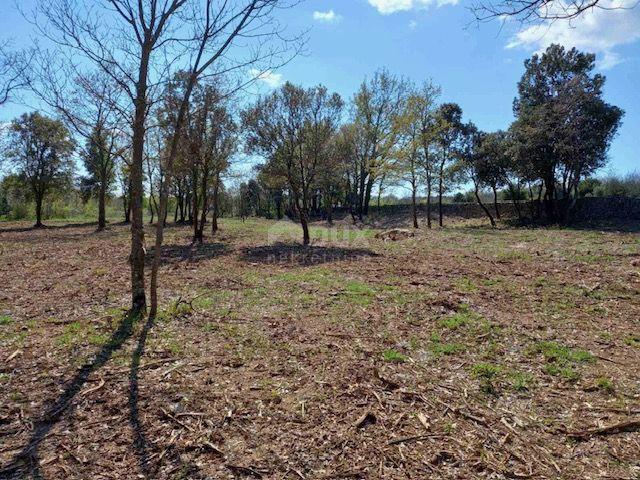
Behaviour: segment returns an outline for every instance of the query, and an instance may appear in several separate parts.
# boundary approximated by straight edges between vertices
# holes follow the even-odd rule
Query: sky
[[[308,87],[321,83],[349,100],[363,80],[381,67],[415,81],[431,79],[442,87],[441,101],[457,102],[463,109],[465,120],[471,120],[482,130],[506,129],[513,119],[512,103],[516,93],[516,85],[524,70],[523,61],[553,42],[597,54],[597,70],[607,77],[604,92],[605,100],[626,110],[623,125],[610,150],[610,163],[604,173],[623,174],[640,170],[638,133],[640,128],[640,5],[634,8],[635,0],[604,0],[607,7],[624,7],[594,10],[571,22],[561,21],[539,26],[523,25],[515,21],[500,21],[477,24],[466,0],[305,0],[295,8],[281,12],[281,21],[293,33],[308,29],[306,52],[281,69],[262,75],[260,91],[265,92],[287,81]],[[0,0],[0,36],[13,38],[17,44],[28,41],[33,29],[14,8],[12,0]],[[25,106],[11,104],[0,108],[0,121],[7,121],[25,111]],[[34,0],[22,0],[21,5],[28,5]]]

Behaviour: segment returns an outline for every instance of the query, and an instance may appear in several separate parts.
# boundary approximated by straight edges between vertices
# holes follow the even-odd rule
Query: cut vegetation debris
[[[635,479],[640,473],[638,416],[640,412],[640,353],[637,320],[640,316],[640,275],[629,266],[629,253],[638,251],[637,235],[566,229],[485,229],[460,224],[445,229],[419,230],[410,242],[385,242],[365,228],[357,240],[323,233],[322,223],[311,226],[317,243],[306,249],[294,243],[269,247],[266,233],[275,224],[285,237],[297,233],[298,226],[247,218],[245,222],[223,219],[215,244],[191,245],[192,232],[187,226],[167,228],[168,259],[161,268],[162,313],[154,324],[124,315],[129,301],[128,228],[114,225],[98,236],[92,225],[1,233],[0,277],[4,279],[0,307],[0,478],[28,479],[19,452],[34,452],[41,478],[59,480],[95,478],[212,479],[320,479],[487,478]],[[575,252],[601,252],[586,263]],[[583,295],[585,285],[600,285],[595,294]]]

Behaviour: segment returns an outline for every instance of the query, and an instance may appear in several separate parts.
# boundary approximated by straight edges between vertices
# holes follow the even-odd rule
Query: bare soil
[[[375,238],[377,230],[313,227],[313,247],[299,247],[300,228],[283,222],[225,220],[220,233],[202,245],[191,245],[188,227],[169,227],[161,276],[163,311],[156,323],[128,316],[128,228],[115,225],[98,234],[92,225],[29,230],[15,224],[0,226],[0,478],[91,479],[479,479],[640,479],[640,235],[596,230],[487,228],[468,224],[433,230],[420,229],[415,237],[394,241]]]

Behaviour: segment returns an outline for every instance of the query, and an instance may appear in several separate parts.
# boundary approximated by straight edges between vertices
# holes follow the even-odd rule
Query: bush
[[[579,188],[580,196],[596,196],[600,197],[621,196],[635,198],[640,198],[640,172],[634,172],[621,177],[615,176],[611,176],[600,179],[587,179],[582,182]]]

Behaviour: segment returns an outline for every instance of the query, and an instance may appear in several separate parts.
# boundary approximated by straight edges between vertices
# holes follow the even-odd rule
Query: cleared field
[[[638,479],[640,470],[640,235],[627,233],[550,229],[489,229],[463,225],[420,232],[416,237],[391,243],[377,239],[373,230],[313,227],[314,246],[298,247],[299,227],[283,222],[224,220],[221,234],[202,246],[191,246],[189,228],[169,227],[161,279],[164,310],[157,324],[127,317],[123,309],[128,303],[128,229],[118,225],[96,234],[93,225],[0,233],[0,478],[93,479],[124,478],[183,479],[213,478],[318,479],[487,478]]]

